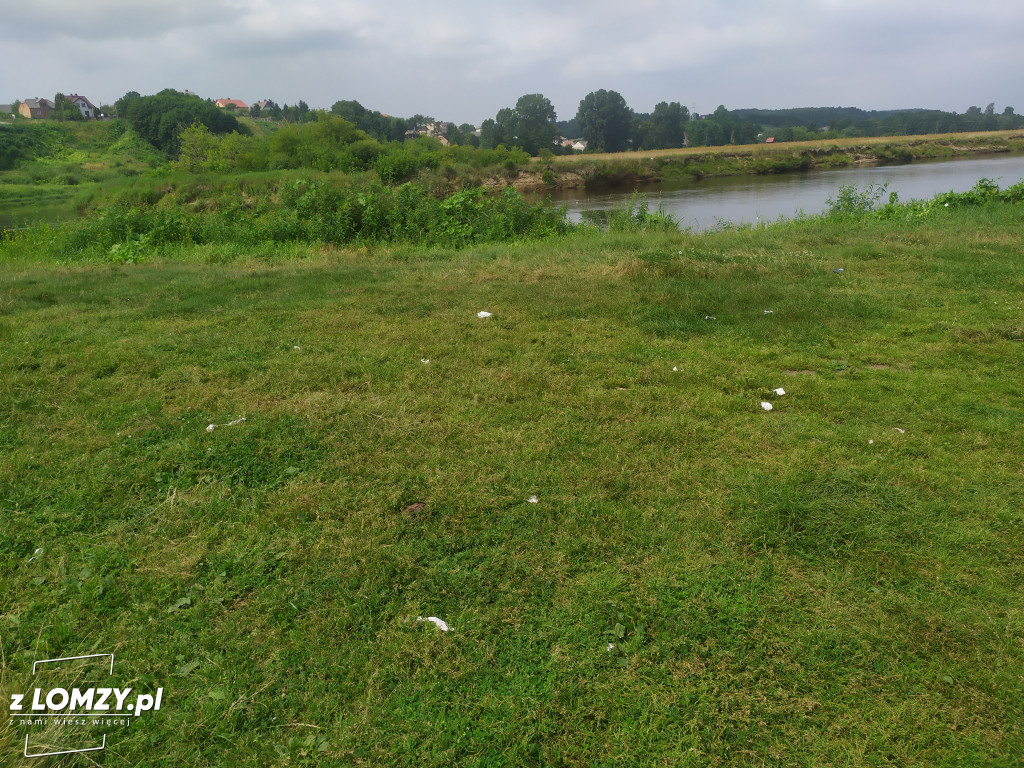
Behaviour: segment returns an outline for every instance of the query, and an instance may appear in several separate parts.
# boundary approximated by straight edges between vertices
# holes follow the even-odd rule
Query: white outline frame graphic
[[[33,663],[33,677],[36,673],[36,669],[37,665],[46,663],[93,658],[99,658],[109,656],[111,660],[110,665],[110,670],[109,675],[113,675],[114,653],[108,654],[97,654],[69,657],[64,657],[52,659],[40,660]]]
[[[105,748],[105,744],[106,734],[103,734],[103,740],[101,746],[97,747],[81,749],[43,753],[31,754],[28,753],[28,745],[29,737],[27,734],[25,743],[24,756],[27,758],[34,758],[46,756],[51,756],[104,750]]]
[[[28,753],[29,743],[29,735],[26,735],[24,754],[25,758],[31,758],[104,750],[106,741],[106,735],[104,732],[101,746],[81,749],[77,749],[54,752],[31,754]],[[114,653],[108,654],[95,654],[71,657],[65,657],[35,661],[33,664],[33,676],[35,676],[38,665],[49,663],[58,662],[105,657],[110,655],[110,666],[109,675],[113,676]]]

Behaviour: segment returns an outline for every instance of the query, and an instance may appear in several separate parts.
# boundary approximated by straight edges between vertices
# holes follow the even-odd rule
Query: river
[[[646,195],[651,210],[661,209],[677,218],[681,226],[700,231],[714,228],[721,223],[752,224],[822,212],[844,184],[864,188],[871,184],[888,184],[887,192],[897,192],[901,200],[928,199],[942,192],[970,190],[981,178],[993,179],[1004,189],[1024,178],[1024,155],[992,155],[952,160],[930,161],[901,165],[871,166],[765,175],[732,176],[685,183],[645,185],[636,190]],[[567,204],[570,221],[579,222],[587,211],[600,212],[622,205],[632,195],[632,188],[615,191],[564,190],[553,194],[554,201]],[[78,217],[70,206],[50,207],[16,213],[0,212],[0,227],[11,227],[35,220],[58,220]]]
[[[661,209],[677,218],[681,226],[699,230],[713,229],[724,221],[734,224],[755,224],[825,211],[828,198],[835,198],[841,186],[854,185],[862,189],[871,184],[888,184],[885,202],[889,192],[897,192],[900,200],[929,199],[942,192],[970,190],[982,178],[993,179],[1002,189],[1024,179],[1024,155],[998,155],[951,160],[919,162],[905,165],[870,166],[779,174],[724,177],[686,183],[647,185],[636,189],[646,195],[651,210]],[[600,212],[622,205],[633,193],[633,189],[589,193],[584,190],[565,190],[553,196],[556,201],[567,204],[569,219],[579,222],[587,211]]]

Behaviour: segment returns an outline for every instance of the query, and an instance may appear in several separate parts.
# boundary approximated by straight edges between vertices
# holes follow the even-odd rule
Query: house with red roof
[[[217,107],[225,108],[231,105],[238,111],[250,109],[248,105],[242,101],[237,99],[219,99],[214,102]]]
[[[80,111],[84,118],[96,118],[100,117],[100,110],[85,97],[77,94],[70,94],[68,97]]]

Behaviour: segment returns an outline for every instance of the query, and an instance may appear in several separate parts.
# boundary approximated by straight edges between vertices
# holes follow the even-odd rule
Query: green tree
[[[172,89],[166,89],[155,95],[143,97],[130,93],[118,101],[118,112],[136,133],[155,147],[173,156],[178,154],[181,132],[193,124],[205,125],[213,134],[225,134],[233,132],[248,134],[249,130],[228,112],[196,96],[182,93]]]
[[[460,143],[475,147],[479,147],[481,144],[480,136],[477,135],[475,126],[467,123],[459,125],[459,130],[462,135]]]
[[[661,102],[656,105],[648,123],[649,128],[646,134],[644,148],[655,149],[683,147],[685,135],[685,125],[689,118],[688,109],[677,102],[668,103]]]
[[[622,96],[618,92],[601,89],[587,95],[581,102],[575,119],[580,132],[588,144],[588,150],[612,152],[624,151],[627,147],[631,124],[632,113]]]
[[[331,109],[331,113],[346,119],[354,125],[361,126],[362,122],[370,112],[357,101],[353,100],[339,100],[332,105]]]
[[[269,163],[272,168],[313,168],[324,172],[338,169],[349,171],[356,163],[351,151],[354,144],[369,141],[372,146],[378,144],[345,119],[325,111],[319,111],[315,121],[286,125],[275,131],[268,141]]]
[[[481,148],[492,149],[500,145],[508,147],[519,147],[532,155],[537,155],[541,149],[550,149],[557,135],[556,114],[551,102],[541,94],[528,94],[519,98],[515,108],[504,108],[499,111],[494,119],[487,119],[481,125],[481,132],[478,143]],[[463,130],[468,127],[470,135],[474,132],[472,126],[464,126]],[[467,138],[468,143],[473,143],[473,139]]]
[[[484,149],[493,149],[499,142],[495,142],[496,130],[496,124],[495,120],[491,118],[487,118],[481,123],[480,130],[480,147]]]
[[[515,139],[513,143],[532,155],[537,155],[541,149],[551,149],[553,142],[557,135],[556,113],[550,101],[541,94],[529,94],[519,98],[511,117]]]
[[[281,108],[273,100],[268,100],[263,112],[267,116],[275,120],[281,119],[282,115]]]
[[[983,130],[992,131],[998,129],[998,122],[995,116],[995,103],[989,103],[985,109],[984,114],[981,120],[981,125]]]
[[[135,101],[142,97],[137,91],[130,91],[115,102],[115,112],[117,117],[122,118],[127,118],[129,112]]]
[[[179,147],[178,166],[190,172],[198,172],[206,168],[217,147],[217,139],[206,126],[196,123],[183,130],[179,137]]]
[[[54,115],[59,121],[84,121],[85,119],[78,107],[67,97],[62,93],[56,93],[54,101],[55,106]]]
[[[516,145],[516,118],[514,110],[510,108],[504,108],[499,110],[495,118],[485,120],[481,126],[481,147],[485,149],[492,149],[500,145],[511,146]]]

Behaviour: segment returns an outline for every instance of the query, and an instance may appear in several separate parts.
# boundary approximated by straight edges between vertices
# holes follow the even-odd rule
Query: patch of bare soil
[[[585,173],[573,171],[562,171],[557,174],[553,183],[545,182],[542,172],[524,171],[519,171],[517,177],[511,181],[505,176],[495,176],[484,179],[481,185],[487,189],[500,189],[510,185],[518,191],[525,193],[556,189],[576,189],[584,186],[586,179]]]

